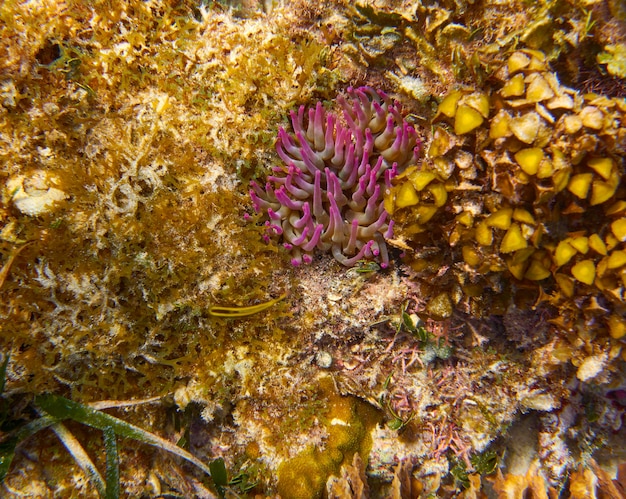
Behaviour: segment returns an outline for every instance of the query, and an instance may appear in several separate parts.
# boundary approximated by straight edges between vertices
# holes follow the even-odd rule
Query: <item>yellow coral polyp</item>
[[[589,247],[594,251],[603,256],[607,255],[607,249],[605,244],[602,240],[598,234],[592,234],[589,238]]]
[[[500,247],[500,253],[510,253],[527,247],[528,243],[522,234],[521,228],[518,224],[514,223],[510,227],[507,231],[502,240]]]
[[[476,92],[464,97],[463,104],[468,106],[474,109],[480,113],[483,118],[487,118],[489,115],[490,104],[487,95],[481,92]]]
[[[507,267],[509,271],[517,280],[523,280],[526,268],[526,262],[514,262],[512,258],[507,261]]]
[[[569,276],[561,273],[557,273],[554,277],[563,295],[568,298],[572,298],[574,295],[575,287],[573,279]]]
[[[485,221],[481,221],[483,222],[478,223],[476,227],[475,234],[475,239],[480,245],[484,246],[488,246],[492,244],[493,240],[493,233],[491,228],[487,225]]]
[[[609,256],[607,263],[607,269],[614,269],[622,267],[626,265],[626,250],[614,250]]]
[[[606,180],[610,178],[613,167],[613,162],[611,158],[595,158],[588,161],[587,165]]]
[[[438,110],[438,114],[442,114],[452,119],[455,115],[457,110],[457,105],[462,95],[461,91],[456,90],[447,95],[442,101],[439,105]]]
[[[520,208],[515,208],[512,216],[514,220],[531,225],[535,225],[535,220],[531,213],[524,209]]]
[[[525,278],[531,280],[543,280],[551,275],[550,271],[541,261],[537,260],[532,260],[528,269],[524,275]]]
[[[525,90],[524,75],[522,74],[517,74],[504,84],[504,85],[500,91],[500,95],[504,97],[518,97],[524,95]]]
[[[589,173],[583,173],[572,176],[567,186],[568,190],[576,196],[581,199],[586,199],[590,187],[592,182],[593,174]]]
[[[548,158],[544,158],[541,162],[539,166],[538,170],[536,174],[537,178],[541,179],[550,178],[554,172],[554,168],[552,162]]]
[[[594,282],[596,274],[596,268],[594,262],[591,260],[582,260],[574,265],[571,270],[572,275],[576,280],[585,284],[590,285]]]
[[[514,52],[509,58],[507,63],[509,74],[513,74],[523,69],[527,68],[530,63],[530,58],[525,54],[521,52]]]
[[[615,315],[611,315],[608,320],[609,333],[613,339],[619,339],[623,338],[626,334],[626,321],[621,317]]]
[[[437,178],[436,174],[432,172],[425,170],[416,170],[408,175],[409,180],[411,181],[415,190],[419,192],[423,190],[430,182]]]
[[[617,240],[622,242],[626,242],[626,217],[617,220],[611,223],[611,231]]]
[[[514,156],[517,162],[525,173],[529,175],[533,175],[537,174],[540,164],[544,157],[544,151],[540,148],[526,148],[517,152]]]
[[[509,123],[511,116],[505,111],[501,111],[492,118],[490,125],[490,129],[489,134],[490,138],[495,139],[506,137],[510,136],[512,132],[509,127]]]
[[[513,209],[509,208],[503,208],[492,214],[484,221],[490,227],[506,230],[511,226],[511,218],[513,213]]]
[[[559,243],[556,248],[554,254],[554,261],[557,266],[562,266],[568,263],[571,259],[577,252],[575,248],[570,245],[568,241],[564,240]]]
[[[455,116],[454,130],[457,135],[462,135],[468,133],[477,128],[483,123],[484,119],[480,112],[479,112],[473,108],[466,105],[460,105],[457,110]]]
[[[433,183],[428,186],[427,190],[432,194],[435,206],[440,207],[444,206],[447,200],[448,196],[445,186],[441,183]]]
[[[430,205],[421,205],[416,208],[417,221],[421,224],[425,224],[437,213],[438,209],[436,206]]]
[[[573,238],[569,240],[569,244],[579,252],[583,254],[587,253],[589,249],[589,239],[584,236],[573,237]]]
[[[462,252],[464,261],[469,265],[473,267],[476,267],[482,263],[482,258],[478,251],[477,251],[471,246],[466,245],[462,247]]]
[[[609,216],[616,215],[626,212],[626,200],[619,200],[606,209],[605,214]]]
[[[472,226],[473,222],[473,215],[468,211],[464,211],[456,217],[456,221],[461,224],[468,228]]]
[[[593,206],[604,203],[612,198],[616,191],[619,184],[619,175],[615,172],[614,176],[611,180],[606,182],[598,180],[594,181],[592,185],[592,192],[590,200],[590,204]]]
[[[551,89],[549,84],[546,80],[541,74],[537,73],[535,77],[529,83],[526,95],[527,100],[535,103],[544,101],[554,97],[554,91]]]
[[[395,202],[395,207],[399,209],[415,205],[419,202],[419,197],[412,183],[410,182],[404,182],[401,186],[396,195]]]

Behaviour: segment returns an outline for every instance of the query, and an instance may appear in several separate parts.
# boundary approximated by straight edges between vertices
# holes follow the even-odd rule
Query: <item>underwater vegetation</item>
[[[251,183],[250,195],[256,211],[263,211],[269,218],[266,224],[270,235],[282,235],[284,247],[292,253],[292,264],[311,263],[313,250],[330,251],[335,259],[346,266],[354,266],[358,260],[377,258],[385,268],[390,262],[385,240],[393,235],[393,224],[384,208],[382,201],[383,189],[391,186],[390,181],[408,165],[416,162],[419,151],[419,142],[415,131],[401,116],[398,103],[394,103],[385,93],[366,87],[357,89],[347,88],[348,99],[338,97],[346,124],[342,125],[339,118],[325,111],[321,103],[308,111],[308,121],[304,123],[305,109],[302,105],[297,113],[291,111],[292,136],[280,127],[276,146],[278,154],[285,163],[284,167],[273,167],[274,175],[269,176],[264,190],[255,182]]]
[[[440,102],[427,155],[420,166],[407,169],[392,182],[396,185],[386,193],[385,206],[396,222],[398,242],[416,252],[410,264],[418,273],[439,273],[440,283],[448,282],[451,302],[459,302],[464,291],[473,313],[480,312],[480,296],[474,301],[476,289],[499,282],[538,283],[542,290],[534,299],[558,307],[560,327],[588,336],[603,335],[618,340],[626,335],[624,320],[626,309],[626,187],[624,183],[624,152],[626,148],[625,101],[592,94],[583,95],[560,84],[540,52],[525,50],[513,52],[494,76],[499,85],[492,92],[469,88],[452,91]],[[440,250],[431,261],[419,257],[422,247],[438,246]],[[529,285],[520,287],[520,294],[528,295]],[[439,271],[442,265],[451,269],[444,275]]]
[[[626,38],[624,8],[619,0],[472,1],[180,1],[9,1],[0,3],[0,344],[6,377],[0,399],[0,440],[3,446],[39,427],[46,406],[66,428],[44,428],[18,444],[0,490],[0,496],[76,497],[118,493],[136,497],[388,497],[573,496],[617,496],[625,439],[624,286],[625,224],[623,48]],[[172,454],[129,442],[128,428],[148,428]],[[101,478],[90,477],[58,440],[77,440]],[[95,435],[84,426],[97,420]]]

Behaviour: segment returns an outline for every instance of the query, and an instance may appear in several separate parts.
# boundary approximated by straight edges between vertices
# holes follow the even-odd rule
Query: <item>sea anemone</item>
[[[276,145],[277,153],[286,165],[272,168],[273,175],[269,176],[264,190],[255,182],[251,183],[250,195],[256,211],[265,213],[268,217],[266,239],[272,236],[282,236],[284,248],[292,252],[292,264],[310,263],[315,249],[330,251],[335,259],[346,266],[354,266],[360,259],[377,259],[385,268],[389,260],[385,239],[392,236],[393,224],[383,205],[383,190],[391,187],[390,181],[407,166],[417,160],[420,144],[416,131],[402,117],[399,104],[393,101],[383,92],[367,87],[347,88],[347,98],[340,96],[336,99],[343,110],[343,121],[318,103],[315,109],[309,109],[306,123],[304,105],[290,115],[293,134],[280,127]]]

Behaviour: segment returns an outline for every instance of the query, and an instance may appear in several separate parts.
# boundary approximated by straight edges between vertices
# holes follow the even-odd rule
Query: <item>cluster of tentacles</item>
[[[393,224],[383,206],[384,189],[390,186],[390,180],[407,166],[417,160],[420,144],[416,131],[403,119],[398,105],[383,92],[367,87],[347,88],[347,97],[340,96],[336,99],[343,111],[343,121],[332,113],[325,110],[321,103],[307,112],[304,106],[290,115],[293,133],[280,128],[276,145],[278,154],[285,164],[273,168],[273,175],[269,176],[264,189],[255,182],[251,183],[250,195],[256,211],[267,214],[267,240],[271,236],[282,236],[284,247],[292,252],[292,264],[310,263],[315,249],[332,252],[335,259],[346,266],[353,266],[361,259],[377,259],[383,267],[388,266],[389,258],[385,239],[392,236]]]

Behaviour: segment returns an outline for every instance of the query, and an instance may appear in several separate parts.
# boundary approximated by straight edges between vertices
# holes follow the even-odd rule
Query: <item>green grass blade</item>
[[[41,430],[57,422],[57,419],[49,416],[44,416],[29,423],[13,431],[4,441],[0,443],[0,484],[4,480],[7,474],[14,456],[16,446],[21,442]]]
[[[55,423],[51,428],[63,444],[79,466],[87,476],[90,481],[96,488],[101,498],[106,496],[106,492],[104,480],[98,471],[95,465],[86,452],[80,443],[68,429],[61,423]]]
[[[72,419],[89,426],[103,430],[108,427],[112,428],[117,435],[134,439],[170,452],[192,463],[210,476],[211,474],[209,467],[190,453],[178,447],[171,442],[131,424],[103,412],[98,411],[87,406],[56,395],[48,394],[35,397],[35,404],[54,417],[61,419]]]
[[[106,499],[118,499],[120,494],[119,458],[117,448],[116,434],[113,428],[108,427],[103,430],[103,436],[106,453],[106,471],[105,475],[106,485]]]

